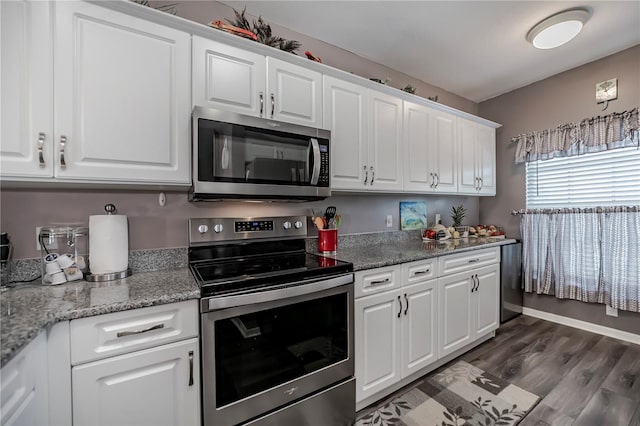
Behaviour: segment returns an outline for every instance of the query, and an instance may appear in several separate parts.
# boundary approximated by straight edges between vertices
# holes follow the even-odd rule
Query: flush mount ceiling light
[[[543,49],[551,49],[557,47],[566,43],[575,37],[581,30],[584,24],[590,18],[590,11],[584,8],[572,9],[555,14],[545,19],[533,27],[528,33],[526,37],[536,48]]]

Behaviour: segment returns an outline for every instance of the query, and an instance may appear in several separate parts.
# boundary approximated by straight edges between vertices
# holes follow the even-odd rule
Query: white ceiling
[[[640,1],[332,1],[223,1],[239,10],[246,4],[248,13],[262,16],[265,20],[324,41],[476,102],[480,102],[635,45],[640,43]],[[580,34],[566,45],[550,50],[538,50],[525,40],[526,33],[537,23],[553,13],[580,6],[591,8],[592,15]]]

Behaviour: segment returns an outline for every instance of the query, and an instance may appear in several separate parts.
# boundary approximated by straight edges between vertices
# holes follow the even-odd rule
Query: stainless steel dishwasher
[[[503,323],[521,314],[522,314],[523,299],[522,278],[522,242],[518,242],[501,246],[501,268],[500,307],[500,321]]]

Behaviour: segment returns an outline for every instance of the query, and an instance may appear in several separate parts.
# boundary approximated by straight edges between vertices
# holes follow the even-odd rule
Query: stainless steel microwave
[[[200,107],[194,107],[192,115],[193,182],[189,199],[195,201],[226,199],[286,200],[318,200],[330,196],[330,131],[286,123],[267,119]]]

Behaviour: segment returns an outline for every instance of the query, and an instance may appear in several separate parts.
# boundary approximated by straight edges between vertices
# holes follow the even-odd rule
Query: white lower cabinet
[[[440,289],[439,296],[440,315],[439,322],[441,331],[440,335],[438,355],[442,357],[452,353],[477,339],[498,328],[499,324],[498,314],[499,294],[499,263],[488,266],[439,278]]]
[[[499,272],[500,252],[497,247],[470,251],[387,267],[355,272],[355,351],[356,405],[360,409],[455,357],[457,351],[481,341],[499,327]]]
[[[80,365],[72,368],[73,398],[73,420],[75,425],[197,425],[200,421],[198,338],[187,340]]]
[[[436,326],[437,312],[437,280],[434,279],[355,299],[355,346],[356,402],[361,401],[383,390],[411,374],[425,367],[437,359],[437,330]],[[396,267],[398,274],[400,268]]]
[[[48,411],[47,349],[46,332],[42,332],[24,348],[6,365],[0,371],[0,416],[2,425],[15,425],[36,426],[49,424]]]

